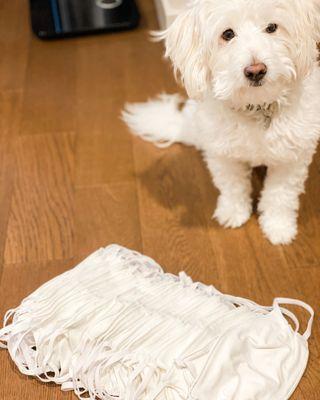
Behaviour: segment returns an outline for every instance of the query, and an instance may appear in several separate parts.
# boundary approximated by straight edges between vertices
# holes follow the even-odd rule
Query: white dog
[[[179,142],[195,146],[201,150],[220,194],[214,217],[225,227],[239,227],[249,219],[252,212],[251,185],[251,168],[263,164],[269,168],[259,205],[260,223],[263,231],[273,244],[288,244],[296,237],[299,196],[303,192],[309,166],[315,152],[320,132],[320,73],[317,63],[317,51],[316,44],[320,37],[320,7],[315,0],[194,0],[169,28],[158,36],[166,41],[166,56],[170,58],[190,97],[183,109],[179,109],[180,96],[162,96],[156,100],[141,104],[128,105],[123,117],[134,133],[147,140],[165,144]]]

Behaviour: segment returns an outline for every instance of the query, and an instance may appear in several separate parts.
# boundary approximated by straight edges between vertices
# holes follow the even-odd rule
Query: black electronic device
[[[35,34],[42,39],[49,39],[75,36],[94,33],[107,32],[111,32],[119,30],[131,29],[137,26],[139,21],[139,13],[134,0],[30,0],[30,4],[32,27]]]

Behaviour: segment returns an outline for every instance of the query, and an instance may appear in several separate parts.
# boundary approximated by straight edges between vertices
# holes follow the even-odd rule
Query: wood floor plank
[[[42,41],[32,36],[30,42],[29,59],[26,74],[26,79],[24,99],[22,111],[21,134],[25,135],[75,131],[75,97],[76,65],[75,54],[77,45],[77,41]]]
[[[75,191],[75,213],[76,217],[75,228],[75,241],[76,255],[88,254],[99,248],[115,243],[120,244],[129,248],[141,251],[141,242],[139,218],[136,190],[134,183],[121,183],[99,186],[92,188],[77,188]]]
[[[54,385],[44,384],[33,378],[22,376],[15,368],[7,353],[1,351],[0,356],[0,361],[1,365],[4,365],[1,375],[2,381],[1,379],[2,384],[0,388],[0,398],[7,400],[27,399],[40,400],[47,399],[54,400],[75,400],[74,396],[70,391],[69,393],[61,392],[60,388]]]
[[[12,204],[9,219],[5,252],[5,263],[15,263],[68,258],[73,255],[73,192],[72,185],[73,163],[73,134],[65,134],[56,136],[51,135],[21,136],[17,142],[15,150],[16,174]]]
[[[126,34],[120,34],[117,40],[112,37],[101,37],[94,40],[90,38],[83,41],[79,46],[77,56],[77,88],[76,92],[77,104],[76,118],[77,134],[76,159],[77,163],[75,183],[80,186],[132,180],[134,176],[131,137],[127,135],[121,135],[120,132],[126,128],[120,119],[120,113],[126,99],[126,90],[124,85],[126,70],[130,48]],[[101,76],[101,80],[96,78]]]
[[[17,136],[20,119],[21,109],[21,92],[5,91],[0,93],[0,222],[0,278],[4,260],[5,245],[7,237],[7,230],[13,190],[15,173],[16,173],[13,152],[14,146]]]
[[[127,135],[121,135],[120,132],[123,131],[123,124],[116,115],[105,124],[104,128],[99,131],[94,131],[88,132],[81,129],[77,130],[77,138],[75,152],[76,163],[75,176],[75,185],[78,187],[88,187],[110,183],[134,181],[134,174],[131,138]]]
[[[31,30],[29,20],[28,2],[19,0],[11,0],[0,2],[0,51],[1,55],[0,62],[0,90],[19,90],[23,89],[25,82],[25,76],[28,59],[29,45],[31,34]]]

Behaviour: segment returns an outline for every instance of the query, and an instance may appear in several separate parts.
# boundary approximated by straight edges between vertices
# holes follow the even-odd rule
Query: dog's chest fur
[[[294,162],[301,158],[303,154],[309,153],[313,154],[320,132],[320,105],[317,100],[320,76],[318,70],[306,83],[303,93],[300,97],[295,98],[289,106],[279,106],[275,103],[258,106],[247,106],[240,110],[233,109],[218,101],[210,99],[198,107],[197,117],[202,134],[198,136],[198,141],[201,141],[200,148],[207,154],[228,157],[249,163],[254,166],[263,164],[272,165],[281,162]]]

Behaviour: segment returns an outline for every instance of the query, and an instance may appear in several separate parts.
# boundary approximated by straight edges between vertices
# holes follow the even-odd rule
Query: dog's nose
[[[245,76],[251,81],[254,82],[259,82],[263,79],[267,72],[267,66],[263,63],[256,63],[258,64],[253,64],[245,68],[244,71]]]

